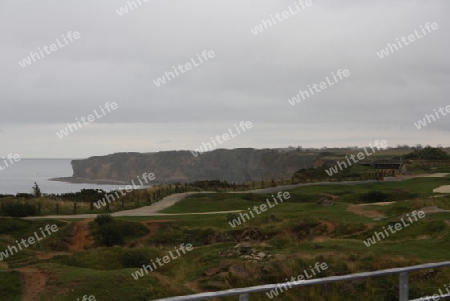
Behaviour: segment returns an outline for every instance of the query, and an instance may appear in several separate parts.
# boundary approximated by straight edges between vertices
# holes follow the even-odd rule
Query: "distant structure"
[[[404,173],[405,171],[404,164],[402,160],[377,160],[375,161],[366,160],[358,162],[358,165],[367,166],[373,167],[374,169],[381,170],[393,170],[397,173]]]

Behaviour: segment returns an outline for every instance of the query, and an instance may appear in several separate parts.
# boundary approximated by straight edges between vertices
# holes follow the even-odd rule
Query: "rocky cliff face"
[[[156,178],[155,183],[182,182],[189,182],[201,180],[221,180],[231,182],[258,181],[276,179],[289,179],[298,169],[312,167],[317,156],[296,151],[284,152],[268,149],[259,150],[246,148],[229,150],[221,149],[199,154],[196,158],[190,151],[167,151],[155,153],[118,153],[110,155],[93,157],[86,159],[72,161],[73,178],[82,179],[92,181],[98,180],[121,181],[128,182],[145,173],[154,173]]]

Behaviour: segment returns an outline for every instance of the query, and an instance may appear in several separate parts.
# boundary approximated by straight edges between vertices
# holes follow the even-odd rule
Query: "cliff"
[[[80,160],[72,160],[73,176],[72,180],[89,182],[98,181],[122,181],[127,182],[145,173],[154,173],[156,177],[155,183],[182,182],[190,182],[200,180],[221,180],[231,182],[258,181],[276,179],[289,179],[298,169],[312,167],[317,156],[310,154],[306,154],[298,151],[280,152],[276,150],[243,148],[231,150],[220,149],[204,153],[194,157],[190,151],[166,151],[154,153],[119,153],[103,156],[98,156]]]

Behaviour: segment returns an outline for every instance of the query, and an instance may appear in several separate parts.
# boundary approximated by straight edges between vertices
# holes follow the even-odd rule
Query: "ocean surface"
[[[40,188],[42,193],[61,193],[76,192],[82,189],[101,189],[108,191],[120,188],[124,188],[124,185],[108,185],[86,184],[75,183],[77,184],[54,181],[49,181],[50,178],[65,177],[69,177],[73,174],[70,159],[22,159],[0,171],[0,194],[32,193],[32,188],[35,181]],[[5,167],[5,165],[2,161],[0,166]]]

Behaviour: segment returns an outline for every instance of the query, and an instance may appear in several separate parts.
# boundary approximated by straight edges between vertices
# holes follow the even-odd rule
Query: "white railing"
[[[399,274],[399,301],[409,301],[424,300],[422,299],[409,300],[409,280],[408,273],[411,272],[420,270],[446,267],[450,266],[450,261],[445,262],[432,263],[400,268],[395,268],[369,272],[365,272],[340,276],[334,276],[317,279],[307,280],[296,284],[291,282],[276,284],[271,284],[227,290],[222,291],[201,293],[192,295],[172,297],[155,300],[156,301],[183,301],[206,300],[212,298],[234,296],[239,296],[239,301],[250,301],[250,294],[255,293],[267,292],[280,286],[289,284],[289,288],[306,286],[351,280],[396,274]],[[449,296],[440,296],[440,299],[445,298]]]

